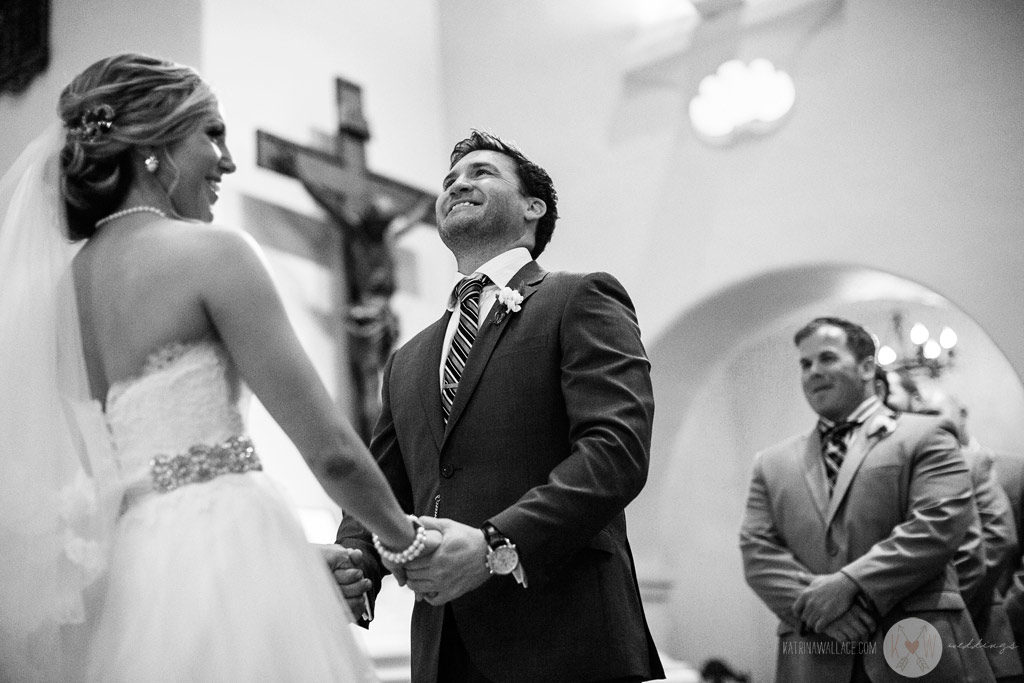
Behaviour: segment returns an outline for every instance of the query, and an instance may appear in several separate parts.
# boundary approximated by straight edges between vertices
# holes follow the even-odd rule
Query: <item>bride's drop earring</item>
[[[158,170],[159,166],[159,160],[155,154],[151,154],[146,158],[144,162],[146,170],[150,173],[154,173]]]

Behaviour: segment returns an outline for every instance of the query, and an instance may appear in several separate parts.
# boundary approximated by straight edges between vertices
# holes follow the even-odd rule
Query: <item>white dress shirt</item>
[[[512,277],[524,266],[532,260],[528,249],[524,247],[517,247],[496,256],[479,267],[475,272],[484,273],[489,279],[489,283],[483,288],[480,297],[478,328],[488,314],[501,288],[507,286]],[[449,352],[452,340],[456,332],[461,312],[461,305],[457,298],[455,288],[461,280],[469,274],[457,273],[453,281],[446,308],[453,312],[447,327],[439,361],[439,391],[443,384],[445,360]]]

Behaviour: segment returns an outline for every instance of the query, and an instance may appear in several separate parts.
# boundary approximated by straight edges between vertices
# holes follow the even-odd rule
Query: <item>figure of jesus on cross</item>
[[[394,242],[402,233],[420,223],[434,224],[433,194],[369,171],[366,164],[365,144],[371,135],[362,112],[361,87],[338,77],[336,81],[336,101],[339,121],[332,151],[298,145],[263,131],[257,131],[257,165],[297,179],[329,216],[341,232],[346,286],[346,322],[349,364],[356,403],[354,422],[364,440],[368,441],[380,408],[379,388],[380,372],[398,336],[397,320],[389,304],[395,288]]]

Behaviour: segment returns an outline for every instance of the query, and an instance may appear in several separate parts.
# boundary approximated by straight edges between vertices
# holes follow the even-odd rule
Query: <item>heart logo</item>
[[[924,620],[914,617],[908,617],[897,622],[890,627],[885,636],[883,654],[885,661],[892,670],[909,679],[924,676],[936,668],[943,654],[943,646],[939,633],[934,626]]]

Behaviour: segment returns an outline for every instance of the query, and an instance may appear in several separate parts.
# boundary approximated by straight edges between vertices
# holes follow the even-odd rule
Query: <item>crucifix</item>
[[[331,150],[303,146],[263,131],[257,131],[257,165],[298,180],[330,217],[341,233],[346,287],[346,324],[348,348],[348,363],[357,404],[354,422],[363,439],[368,441],[380,408],[380,371],[398,336],[397,320],[389,305],[395,286],[393,244],[399,235],[420,223],[436,224],[432,209],[436,195],[372,172],[367,168],[365,144],[371,135],[362,111],[361,87],[342,78],[336,78],[338,126]]]

